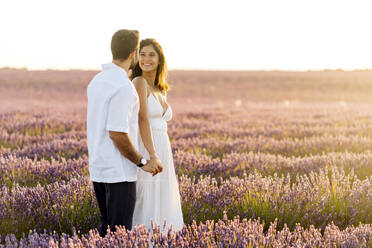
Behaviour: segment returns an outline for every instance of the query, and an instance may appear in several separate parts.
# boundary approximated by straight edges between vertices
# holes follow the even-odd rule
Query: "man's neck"
[[[130,65],[130,61],[126,60],[125,61],[113,60],[112,62],[116,65],[124,69],[127,73],[128,74],[129,69]]]

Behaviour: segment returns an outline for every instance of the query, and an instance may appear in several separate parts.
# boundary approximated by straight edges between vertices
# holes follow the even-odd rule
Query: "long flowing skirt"
[[[138,177],[136,185],[136,201],[133,219],[133,227],[136,225],[142,224],[151,230],[151,221],[152,221],[159,225],[162,230],[165,221],[165,227],[167,231],[171,224],[173,230],[181,230],[184,224],[183,219],[178,182],[175,172],[171,147],[168,135],[166,131],[152,130],[155,150],[159,158],[163,165],[163,171],[155,176],[153,176],[139,168],[138,171]],[[147,159],[149,159],[149,155],[140,137],[139,138],[139,152]]]

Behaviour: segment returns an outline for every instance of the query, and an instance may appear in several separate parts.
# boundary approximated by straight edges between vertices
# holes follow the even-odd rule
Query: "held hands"
[[[156,169],[157,174],[161,172],[162,172],[163,168],[163,166],[161,162],[157,156],[155,154],[154,156],[150,156],[150,161],[154,161],[154,162]]]
[[[154,156],[150,156],[150,160],[148,160],[146,165],[142,167],[141,168],[145,171],[150,173],[154,176],[159,173],[162,172],[163,168],[163,166],[161,162],[157,156],[155,154]]]

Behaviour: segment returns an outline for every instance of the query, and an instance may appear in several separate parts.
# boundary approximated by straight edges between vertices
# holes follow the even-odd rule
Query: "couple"
[[[87,114],[87,136],[90,178],[93,184],[101,215],[98,229],[100,236],[105,237],[108,225],[112,232],[116,230],[115,225],[121,225],[130,230],[136,225],[142,224],[151,230],[151,220],[162,227],[165,220],[167,230],[171,224],[175,230],[183,229],[183,219],[177,178],[175,172],[169,138],[167,134],[167,121],[172,118],[172,111],[166,100],[166,94],[168,87],[166,80],[167,69],[162,47],[153,39],[146,39],[139,42],[139,32],[134,30],[119,30],[112,36],[111,47],[113,62],[102,65],[102,71],[95,76],[89,84],[87,90],[88,99]]]

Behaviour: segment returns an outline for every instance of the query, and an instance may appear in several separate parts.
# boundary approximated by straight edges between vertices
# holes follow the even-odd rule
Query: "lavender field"
[[[167,124],[179,181],[185,225],[182,231],[164,233],[161,226],[154,226],[152,240],[149,242],[149,231],[140,226],[131,231],[121,229],[101,239],[94,228],[98,226],[99,212],[89,177],[86,138],[86,87],[96,71],[40,71],[0,70],[0,247],[149,247],[151,241],[155,247],[372,247],[372,72],[230,72],[174,71],[170,73],[171,90],[168,98],[174,112],[173,120]]]

